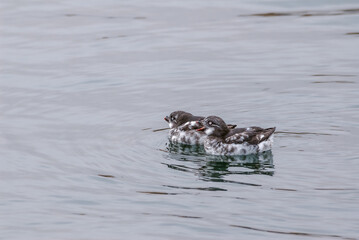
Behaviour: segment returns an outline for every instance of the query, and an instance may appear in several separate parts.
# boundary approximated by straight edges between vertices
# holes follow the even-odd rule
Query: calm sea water
[[[359,239],[359,233],[359,28],[359,3],[355,1],[286,1],[282,0],[228,1],[118,1],[112,0],[90,1],[47,1],[3,0],[0,4],[0,215],[0,239]],[[175,110],[185,110],[200,115],[219,115],[227,121],[242,126],[278,127],[273,151],[262,155],[226,158],[205,155],[203,149],[168,144],[164,116]]]

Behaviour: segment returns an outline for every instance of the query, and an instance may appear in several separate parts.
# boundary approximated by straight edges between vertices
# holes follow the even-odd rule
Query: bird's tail
[[[261,137],[261,141],[265,141],[269,139],[275,131],[276,129],[276,127],[274,127],[270,128],[264,129],[262,134],[265,136],[262,138]]]

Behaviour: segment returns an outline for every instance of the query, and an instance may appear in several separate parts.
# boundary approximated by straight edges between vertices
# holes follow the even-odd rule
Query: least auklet
[[[169,138],[172,143],[180,143],[184,144],[195,145],[199,144],[203,145],[206,134],[202,132],[196,130],[203,127],[202,120],[205,118],[201,116],[195,116],[190,113],[183,111],[175,111],[170,114],[170,116],[165,116],[164,120],[168,122],[170,129],[169,134]],[[232,129],[236,127],[236,125],[229,124],[226,128]]]
[[[204,131],[205,134],[208,135],[204,142],[204,147],[206,152],[210,154],[217,155],[245,155],[262,152],[266,151],[271,149],[273,141],[273,134],[275,130],[275,127],[271,128],[263,129],[259,127],[239,128],[229,129],[224,121],[220,117],[214,116],[210,116],[201,121],[204,126],[196,131]]]

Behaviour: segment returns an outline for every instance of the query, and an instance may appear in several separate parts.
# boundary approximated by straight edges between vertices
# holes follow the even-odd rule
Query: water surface
[[[1,236],[6,239],[307,239],[359,239],[359,174],[358,144],[359,138],[359,50],[358,46],[359,8],[357,1],[160,1],[90,1],[5,1],[0,2],[0,108],[1,112],[0,125],[0,194]],[[205,155],[203,149],[169,144],[166,130],[154,131],[167,127],[163,117],[175,110],[185,110],[200,115],[219,115],[228,122],[244,126],[278,127],[273,151],[259,156],[219,157]]]

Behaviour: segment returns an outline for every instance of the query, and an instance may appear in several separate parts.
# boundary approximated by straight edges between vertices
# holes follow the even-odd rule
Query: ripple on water
[[[4,239],[49,239],[104,239],[197,239],[280,239],[297,238],[348,239],[358,237],[358,135],[358,5],[354,0],[331,1],[190,1],[86,1],[70,0],[60,1],[21,1],[1,0],[1,33],[0,110],[0,173],[0,215],[7,220],[0,223],[1,235]],[[164,115],[179,109],[202,115],[219,115],[228,122],[244,126],[278,127],[273,151],[257,155],[229,157],[207,155],[202,148],[168,144]]]

